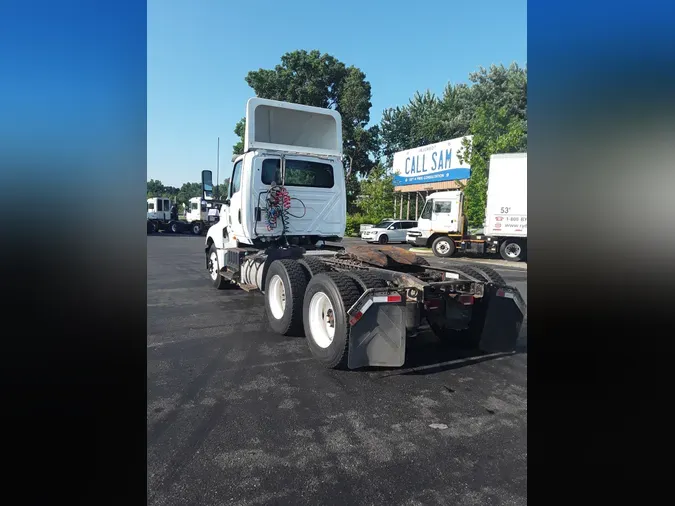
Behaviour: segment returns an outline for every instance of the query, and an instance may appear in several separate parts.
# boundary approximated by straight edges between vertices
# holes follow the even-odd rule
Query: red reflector
[[[496,296],[503,297],[505,296],[505,293],[503,289],[498,289],[496,293]]]
[[[363,315],[359,310],[350,320],[348,324],[353,325],[360,320]]]
[[[401,298],[400,294],[394,294],[396,295],[391,295],[387,296],[387,301],[388,303],[397,302],[401,302]]]
[[[432,299],[425,301],[425,305],[426,309],[432,310],[433,309],[438,309],[441,305],[441,300],[439,299]]]
[[[464,304],[465,305],[473,305],[474,301],[474,297],[471,295],[460,295],[458,298],[460,303]]]

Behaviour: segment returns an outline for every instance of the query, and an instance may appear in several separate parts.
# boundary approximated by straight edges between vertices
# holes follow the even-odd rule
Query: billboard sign
[[[400,186],[457,180],[468,179],[470,175],[470,167],[466,160],[461,164],[456,154],[463,151],[463,139],[471,140],[472,136],[467,136],[394,153],[393,165],[394,186]]]

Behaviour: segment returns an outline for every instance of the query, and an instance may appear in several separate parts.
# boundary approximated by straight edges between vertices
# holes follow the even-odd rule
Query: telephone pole
[[[215,198],[218,199],[219,197],[219,186],[218,188],[219,182],[219,138],[218,136],[217,153],[217,170],[216,187]]]

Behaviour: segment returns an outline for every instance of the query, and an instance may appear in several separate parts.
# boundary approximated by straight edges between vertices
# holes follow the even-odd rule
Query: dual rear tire
[[[358,274],[328,271],[319,260],[306,258],[299,261],[291,260],[276,260],[270,266],[266,277],[265,290],[265,304],[270,326],[274,332],[284,335],[305,336],[311,353],[320,363],[329,368],[343,368],[347,366],[349,343],[349,317],[347,312],[367,287],[385,286],[381,280],[374,279],[370,273]]]

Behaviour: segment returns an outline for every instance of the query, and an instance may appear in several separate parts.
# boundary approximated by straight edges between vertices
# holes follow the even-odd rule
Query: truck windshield
[[[427,200],[425,205],[420,215],[420,219],[431,219],[432,210],[433,202],[432,200]]]
[[[333,168],[330,164],[318,162],[293,159],[287,159],[285,163],[286,169],[285,180],[284,184],[287,186],[296,186],[320,188],[332,188],[334,184]],[[271,158],[263,160],[261,177],[263,184],[270,185],[272,182],[281,183],[280,164],[280,159],[276,158]]]

